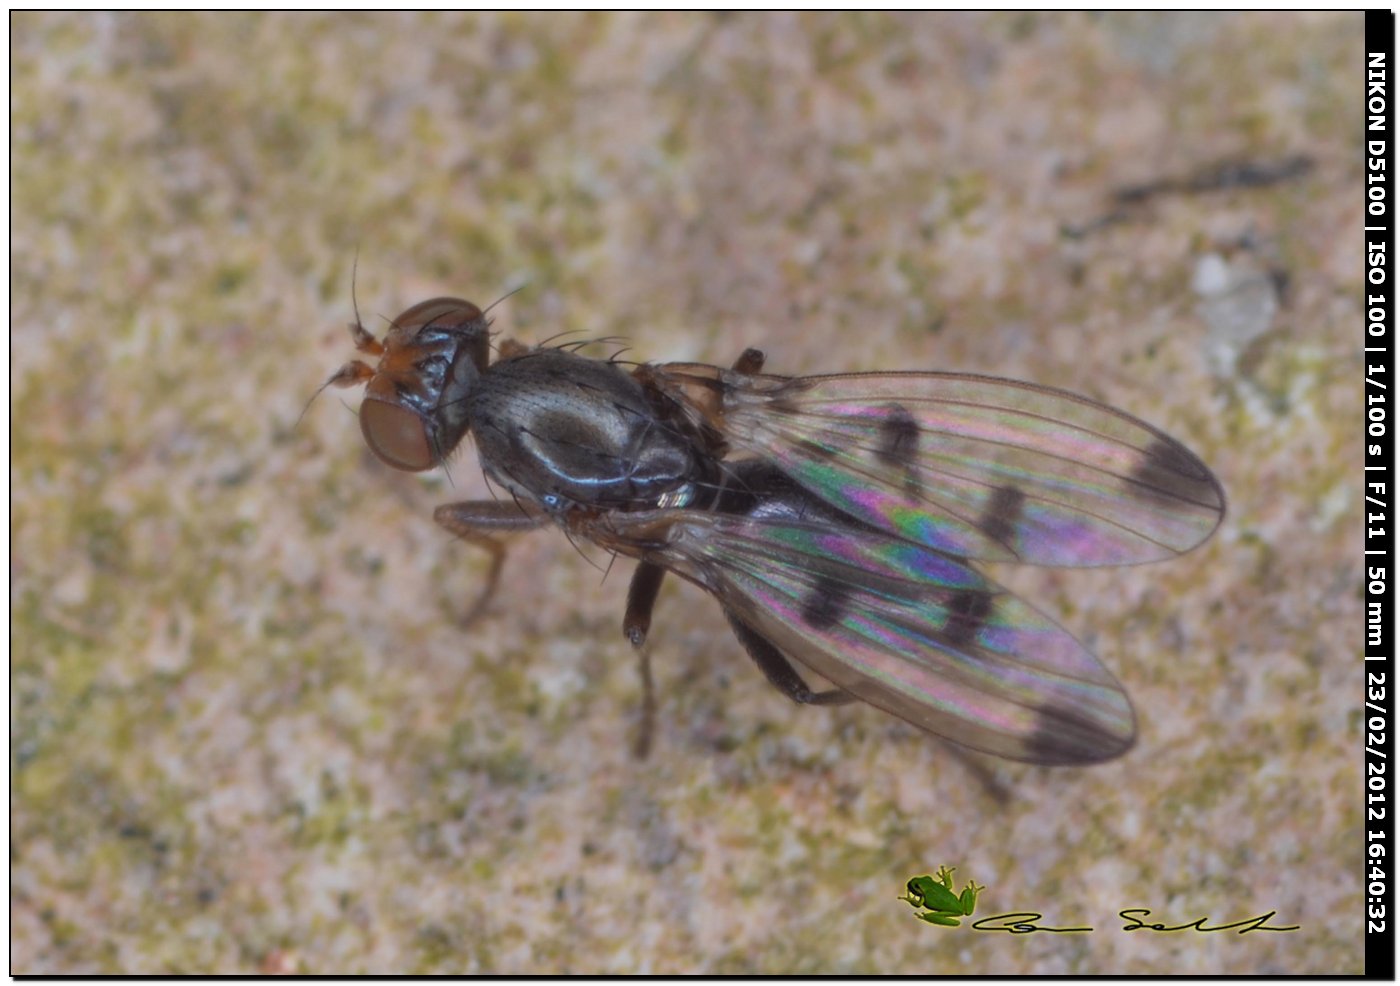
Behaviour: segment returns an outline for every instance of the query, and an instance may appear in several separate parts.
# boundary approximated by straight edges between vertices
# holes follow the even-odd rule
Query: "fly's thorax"
[[[704,471],[704,457],[691,439],[666,422],[634,378],[614,363],[585,358],[563,350],[545,349],[502,360],[489,367],[465,401],[483,468],[510,490],[554,511],[580,506],[625,510],[649,509],[673,500]]]
[[[388,465],[410,471],[421,471],[439,466],[466,434],[469,423],[466,400],[487,361],[488,321],[476,305],[459,299],[437,298],[412,307],[395,319],[384,341],[384,352],[373,377],[368,381],[360,413],[362,432],[371,450]]]

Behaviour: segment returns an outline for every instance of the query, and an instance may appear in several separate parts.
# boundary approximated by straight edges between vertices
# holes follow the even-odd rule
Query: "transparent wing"
[[[891,536],[813,523],[684,511],[671,511],[610,517],[611,534],[632,543],[657,546],[647,556],[712,591],[727,609],[789,656],[859,698],[949,740],[999,756],[1047,764],[1083,764],[1118,756],[1132,744],[1136,730],[1131,706],[1119,683],[1075,638],[1057,624],[959,560]]]
[[[1208,538],[1223,517],[1226,499],[1216,478],[1193,453],[1163,432],[1123,412],[1067,392],[1009,380],[965,374],[882,373],[794,378],[743,375],[722,371],[705,382],[718,401],[723,431],[733,450],[765,457],[819,499],[879,529],[962,557],[1061,566],[1118,565],[1160,560],[1186,551]]]

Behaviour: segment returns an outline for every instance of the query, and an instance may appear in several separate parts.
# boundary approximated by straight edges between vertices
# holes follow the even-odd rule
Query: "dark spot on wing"
[[[1119,756],[1133,745],[1135,734],[1131,732],[1127,736],[1109,731],[1072,708],[1046,705],[1039,708],[1036,730],[1027,738],[1026,759],[1034,762],[1052,765],[1084,764],[1106,760]]]
[[[1135,495],[1150,498],[1183,501],[1216,509],[1223,507],[1223,499],[1219,486],[1210,472],[1196,457],[1182,446],[1168,439],[1157,439],[1143,451],[1143,457],[1130,475],[1128,487]]]
[[[877,456],[882,463],[892,468],[904,470],[904,492],[912,499],[918,499],[922,493],[922,485],[915,467],[920,431],[918,423],[906,408],[894,403],[888,408],[889,413],[881,422]]]
[[[978,521],[978,527],[992,540],[1016,553],[1017,530],[1020,524],[1026,496],[1016,487],[1004,486],[995,489],[988,500]]]
[[[813,587],[802,603],[802,620],[814,630],[823,631],[835,625],[842,617],[851,594],[851,589],[846,583],[830,578],[821,578]]]
[[[879,458],[888,465],[900,465],[909,459],[917,450],[919,431],[918,423],[902,405],[894,404],[889,406],[887,415],[880,422],[880,445],[878,451]]]
[[[965,589],[952,594],[947,604],[948,614],[943,627],[944,637],[951,646],[962,648],[971,644],[986,624],[994,609],[994,597],[992,593],[974,589]]]
[[[810,458],[820,461],[834,459],[834,451],[828,447],[807,439],[801,439],[796,442],[796,446]]]

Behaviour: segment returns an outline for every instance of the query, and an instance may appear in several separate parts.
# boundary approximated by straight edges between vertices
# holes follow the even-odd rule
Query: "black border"
[[[1395,494],[1393,450],[1394,413],[1392,391],[1394,364],[1392,312],[1394,181],[1394,147],[1389,75],[1394,69],[1394,13],[1369,9],[1365,15],[1364,103],[1365,213],[1364,355],[1365,435],[1363,554],[1366,631],[1363,666],[1363,702],[1365,834],[1364,864],[1365,977],[1392,980],[1395,974],[1395,913],[1392,890],[1395,863],[1393,818],[1396,809],[1389,790],[1394,747],[1390,708],[1395,696],[1392,651],[1393,596],[1390,590],[1393,546],[1388,504]]]

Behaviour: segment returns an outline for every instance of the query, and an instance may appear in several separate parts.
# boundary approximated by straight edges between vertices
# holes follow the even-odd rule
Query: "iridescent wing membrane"
[[[1059,566],[1093,566],[1131,564],[1164,559],[1188,550],[1208,538],[1224,515],[1225,497],[1217,480],[1197,457],[1170,436],[1127,414],[1067,392],[1015,381],[966,374],[878,373],[791,378],[741,375],[721,372],[723,429],[732,449],[766,457],[815,496],[863,522],[909,540],[966,558]]]
[[[612,516],[607,523],[611,536],[663,545],[649,558],[711,590],[731,614],[789,655],[854,696],[954,742],[1003,757],[1049,764],[1082,764],[1112,758],[1130,747],[1136,734],[1131,704],[1113,676],[1070,633],[957,558],[869,530],[787,520],[677,510]]]
[[[781,519],[677,512],[652,521],[669,527],[659,561],[715,592],[728,610],[783,651],[851,694],[934,733],[999,756],[1050,764],[1086,763],[1115,757],[1131,745],[1136,731],[1131,706],[1119,683],[1071,634],[973,569],[964,558],[1063,566],[1132,564],[1168,558],[1208,539],[1224,515],[1224,491],[1206,466],[1179,442],[1132,416],[1067,392],[1009,380],[963,374],[887,373],[786,378],[674,364],[659,368],[692,403],[692,412],[717,426],[733,451],[770,461],[813,496],[875,530]]]

